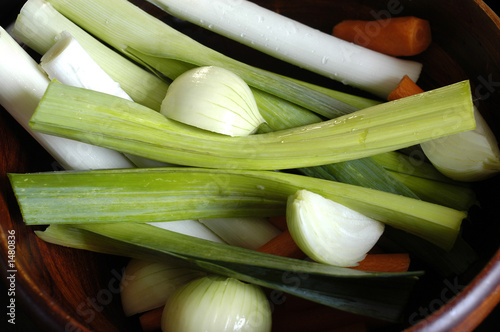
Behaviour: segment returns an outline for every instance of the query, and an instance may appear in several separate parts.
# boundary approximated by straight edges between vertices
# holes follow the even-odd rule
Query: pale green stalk
[[[115,151],[69,139],[48,135],[33,131],[29,126],[29,121],[49,84],[49,79],[41,70],[36,61],[0,26],[0,103],[27,132],[65,169],[78,169],[125,168],[134,167],[125,156]]]
[[[197,169],[189,168],[165,168],[106,171],[42,173],[34,174],[9,174],[10,178],[26,224],[77,223],[105,223],[128,222],[137,223],[189,219],[241,217],[263,217],[284,215],[287,198],[301,188],[312,191],[369,217],[422,237],[444,248],[451,248],[466,214],[457,210],[406,197],[342,183],[273,171],[250,171]]]
[[[41,0],[29,0],[21,12],[15,24],[15,33],[22,41],[42,54],[52,45],[56,35],[64,30],[70,31],[79,36],[79,40],[87,46],[88,50],[94,57],[99,59],[99,64],[108,71],[112,71],[116,69],[114,57],[98,55],[102,52],[108,52],[105,47],[96,41],[80,28],[71,22],[54,9],[51,5]],[[291,128],[309,124],[321,122],[322,118],[299,106],[260,90],[254,88],[253,91],[260,110],[267,123],[259,128],[260,133]],[[335,180],[371,187],[381,190],[404,194],[412,197],[416,197],[409,190],[395,180],[369,159],[363,159],[355,162],[351,161],[336,164],[331,166],[326,175],[335,170]],[[114,77],[124,86],[130,85],[145,89],[145,94],[156,96],[152,104],[145,103],[154,109],[159,110],[159,104],[165,93],[166,88],[161,84],[136,85],[136,82],[144,82],[144,79],[121,75],[122,69]],[[298,81],[298,83],[307,85],[357,108],[363,108],[375,105],[380,102],[324,88],[304,82]],[[162,63],[161,72],[172,80],[182,73],[196,66],[181,61],[165,59]],[[143,164],[134,159],[134,163],[143,167],[150,167],[163,166],[152,163]],[[354,169],[358,177],[343,177],[338,174],[349,175]],[[134,98],[141,98],[137,93]],[[147,159],[139,158],[141,162]],[[156,82],[155,77],[150,78]],[[119,67],[124,68],[124,64]]]
[[[158,113],[141,105],[116,97],[82,89],[52,83],[31,120],[31,125],[34,130],[88,142],[127,153],[165,162],[183,165],[218,168],[271,169],[287,169],[314,166],[356,159],[395,150],[446,135],[474,128],[470,87],[467,80],[416,96],[378,105],[341,117],[320,123],[274,132],[244,137],[230,137],[205,131],[168,120]],[[446,116],[452,111],[454,116]]]
[[[48,2],[41,0],[28,0],[22,8],[14,25],[13,34],[21,41],[41,55],[45,54],[56,42],[56,37],[62,32],[67,30],[82,46],[89,54],[114,80],[118,82],[128,95],[135,101],[146,106],[159,111],[161,103],[169,85],[156,76],[136,65],[111,49],[83,30],[54,9]]]

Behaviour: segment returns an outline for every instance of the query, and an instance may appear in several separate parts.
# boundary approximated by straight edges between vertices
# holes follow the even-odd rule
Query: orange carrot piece
[[[257,249],[257,251],[276,255],[285,257],[296,258],[300,259],[306,257],[306,256],[297,245],[293,239],[288,229],[287,229]]]
[[[162,306],[144,313],[139,317],[140,324],[143,332],[150,332],[157,331],[161,330],[161,319],[164,307]]]
[[[378,272],[404,272],[408,271],[410,263],[410,258],[409,254],[405,253],[395,253],[393,254],[368,254],[365,259],[360,262],[358,266],[350,267],[352,269],[367,271]]]
[[[424,92],[424,90],[419,87],[413,80],[406,75],[401,79],[401,80],[398,85],[388,96],[388,101],[390,101],[406,97]]]
[[[346,20],[341,22],[334,26],[332,34],[336,37],[373,50],[382,53],[393,56],[411,56],[416,55],[424,51],[431,43],[432,39],[429,21],[411,16],[392,18],[368,21],[358,20]]]

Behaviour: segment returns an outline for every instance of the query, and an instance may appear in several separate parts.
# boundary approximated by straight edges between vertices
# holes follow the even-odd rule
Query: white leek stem
[[[177,221],[155,222],[149,224],[156,227],[168,230],[187,235],[211,241],[216,242],[222,243],[226,243],[219,235],[211,230],[207,227],[196,220],[181,220]]]
[[[374,219],[368,217],[332,200],[327,199],[320,195],[306,190],[300,190],[289,198],[286,212],[288,228],[292,237],[301,250],[313,260],[327,264],[346,267],[353,266],[365,258],[367,253],[376,243],[382,234],[385,228],[384,224]]]
[[[91,57],[75,38],[68,31],[64,31],[57,36],[57,41],[41,58],[40,65],[47,74],[50,79],[56,79],[64,84],[93,90],[114,95],[125,99],[132,100],[132,98],[121,88],[119,83],[115,82]]]
[[[476,107],[474,107],[474,113],[476,124],[476,129],[442,137],[421,144],[422,149],[427,157],[434,166],[443,174],[454,180],[468,182],[484,180],[491,177],[500,172],[500,151],[496,137]]]
[[[64,84],[96,91],[109,94],[129,100],[133,101],[131,97],[121,88],[119,83],[117,82],[101,68],[74,37],[68,31],[64,31],[56,37],[56,43],[42,56],[40,65],[47,74],[50,79],[55,79]],[[142,157],[125,154],[128,159],[136,166],[161,167],[167,166],[166,163],[151,160]]]
[[[228,244],[254,250],[259,248],[273,238],[280,234],[280,230],[273,225],[265,218],[218,218],[216,219],[200,219],[200,223],[204,225],[224,240]]]
[[[388,56],[342,40],[279,14],[248,1],[240,0],[147,0],[175,16],[201,26],[270,55],[298,66],[328,77],[373,93],[384,98],[397,86],[402,77],[406,74],[414,81],[418,79],[423,65],[419,63]]]
[[[43,0],[28,0],[22,8],[16,20],[13,31],[13,35],[33,50],[41,55],[45,54],[54,43],[58,35],[64,31],[68,31],[100,66],[116,81],[120,83],[122,89],[136,102],[159,111],[161,103],[169,85],[153,74],[136,65],[106,46],[53,8],[51,4]]]
[[[28,54],[4,29],[0,27],[0,104],[42,145],[64,169],[80,170],[114,168],[129,168],[133,166],[127,158],[115,151],[76,141],[35,132],[30,129],[28,123],[44,93],[49,83],[47,76],[41,71],[39,66]]]

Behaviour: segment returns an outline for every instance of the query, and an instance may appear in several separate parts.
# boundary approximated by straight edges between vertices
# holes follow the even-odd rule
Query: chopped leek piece
[[[175,79],[170,86],[162,103],[160,113],[169,118],[192,126],[231,136],[245,136],[255,133],[260,125],[265,121],[259,111],[254,97],[249,87],[239,76],[221,67],[205,66],[189,70]]]
[[[79,170],[113,168],[128,168],[133,167],[132,163],[122,154],[112,150],[64,138],[39,133],[31,130],[28,123],[49,84],[49,80],[34,60],[4,29],[0,27],[0,53],[2,57],[0,64],[0,103],[13,117],[19,124],[23,126],[58,163],[65,169]]]
[[[390,321],[398,321],[408,300],[411,289],[421,272],[391,273],[377,273],[361,271],[272,255],[195,238],[143,224],[125,223],[127,224],[87,224],[75,226],[51,225],[44,231],[37,231],[38,236],[53,243],[78,246],[83,249],[88,245],[89,250],[109,252],[111,248],[118,255],[159,261],[172,256],[184,259],[210,272],[238,279],[294,295],[343,310]]]
[[[287,226],[294,241],[307,256],[316,261],[327,264],[349,267],[355,266],[366,257],[367,253],[376,243],[384,231],[384,224],[346,207],[332,200],[326,199],[320,195],[306,190],[299,190],[288,198],[286,213]]]
[[[210,275],[192,281],[178,289],[168,300],[163,311],[161,324],[163,332],[197,332],[201,331],[212,332],[236,332],[240,331],[255,332],[270,332],[272,323],[271,307],[267,298],[261,287],[255,285],[242,282],[235,278]]]
[[[40,65],[47,74],[50,79],[55,79],[63,84],[85,88],[106,93],[127,99],[132,100],[128,94],[95,62],[75,38],[69,32],[65,31],[57,36],[57,41],[41,58]]]
[[[160,20],[150,15],[133,4],[125,0],[76,0],[72,1],[62,0],[48,0],[59,12],[86,30],[131,58],[162,74],[165,67],[169,66],[172,59],[179,60],[198,66],[219,66],[231,71],[238,75],[249,85],[295,103],[310,110],[329,118],[352,112],[355,108],[350,105],[286,77],[248,65],[228,57],[199,43],[169,26]]]
[[[201,223],[197,220],[174,220],[176,221],[153,222],[148,224],[153,226],[172,231],[183,234],[200,238],[211,241],[222,243],[226,243],[220,236]]]
[[[228,218],[206,219],[200,219],[199,222],[211,230],[220,237],[228,244],[245,248],[256,250],[273,238],[279,235],[282,232],[274,226],[265,218],[255,218],[250,217],[246,218]]]
[[[484,119],[476,108],[474,108],[477,127],[476,129],[444,137],[421,144],[422,149],[433,165],[443,174],[454,180],[470,182],[484,180],[493,176],[500,172],[500,150],[495,136]]]
[[[345,116],[315,124],[279,131],[243,137],[230,137],[206,131],[169,120],[154,111],[143,106],[123,99],[93,91],[71,87],[52,82],[39,105],[30,123],[33,130],[83,141],[124,152],[169,163],[192,166],[220,168],[266,169],[286,169],[313,166],[355,159],[397,149],[446,135],[474,128],[475,124],[472,109],[471,93],[468,80],[418,95],[374,106]],[[458,116],[452,117],[446,116],[451,110]]]
[[[109,76],[111,76],[134,101],[158,111],[169,85],[153,74],[143,69],[105,45],[65,17],[44,0],[28,0],[23,6],[15,22],[13,32],[14,36],[41,55],[45,54],[54,44],[57,36],[65,30],[70,33]]]
[[[63,172],[24,174],[8,174],[26,223],[30,225],[60,223],[84,223],[149,222],[175,220],[238,217],[262,217],[284,215],[287,198],[298,190],[305,189],[314,192],[381,222],[417,235],[446,249],[451,248],[460,228],[465,212],[402,196],[351,185],[282,172],[207,169],[181,168],[132,169],[79,172]]]
[[[385,55],[340,39],[274,12],[249,1],[242,0],[238,1],[222,0],[215,2],[211,0],[147,0],[173,15],[203,27],[275,57],[314,72],[373,93],[385,99],[396,86],[404,75],[410,76],[416,82],[422,69],[422,64]]]
[[[171,295],[184,285],[194,280],[204,276],[206,273],[186,265],[184,261],[172,257],[171,259],[165,259],[160,262],[138,259],[131,259],[125,269],[120,288],[120,295],[123,308],[126,315],[130,316],[164,306]]]

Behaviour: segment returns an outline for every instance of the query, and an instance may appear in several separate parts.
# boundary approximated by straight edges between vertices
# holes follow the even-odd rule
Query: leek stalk
[[[200,26],[263,52],[267,54],[314,72],[373,93],[385,99],[396,86],[404,75],[410,76],[413,81],[417,81],[423,65],[416,62],[388,56],[345,41],[291,19],[246,0],[235,1],[225,0],[148,0],[172,15]]]
[[[63,84],[85,88],[106,93],[127,99],[132,100],[130,96],[96,63],[80,44],[69,32],[65,31],[57,36],[57,41],[42,57],[39,64],[51,80],[55,79]]]
[[[0,65],[0,103],[14,118],[18,123],[22,125],[41,146],[65,169],[81,170],[109,168],[128,168],[133,167],[132,163],[123,155],[115,151],[92,145],[68,139],[39,133],[30,129],[28,122],[49,84],[49,79],[34,60],[4,29],[0,27],[0,54],[2,58]]]
[[[294,295],[343,310],[394,322],[400,318],[412,287],[421,272],[391,273],[372,273],[272,255],[250,250],[211,242],[164,230],[159,230],[149,225],[143,224],[125,223],[127,224],[84,224],[76,226],[51,225],[44,231],[37,231],[38,236],[53,243],[98,251],[109,252],[110,248],[118,255],[161,261],[173,255],[206,271],[234,278]]]
[[[295,103],[324,116],[330,118],[349,113],[355,110],[352,106],[283,76],[253,67],[228,57],[197,42],[176,30],[127,1],[123,0],[78,0],[74,1],[60,0],[49,0],[56,10],[90,33],[95,35],[132,59],[140,62],[160,74],[164,66],[163,59],[167,59],[167,67],[171,59],[178,60],[199,66],[215,66],[222,67],[233,72],[242,78],[249,85]]]
[[[464,212],[414,199],[357,186],[281,172],[181,168],[138,169],[77,172],[62,172],[30,174],[8,174],[25,221],[28,225],[62,223],[72,224],[81,223],[118,223],[129,222],[138,223],[188,219],[279,216],[285,214],[287,198],[301,188],[321,195],[376,220],[419,236],[446,249],[451,248],[459,231],[462,220],[466,216]]]
[[[54,44],[58,35],[65,31],[71,34],[105,72],[120,84],[121,88],[135,101],[159,112],[161,103],[168,88],[168,84],[153,74],[143,69],[105,45],[55,10],[52,5],[43,0],[28,0],[21,9],[13,28],[13,35],[32,49],[41,55],[45,54]]]
[[[424,94],[378,105],[341,117],[320,123],[280,131],[242,137],[230,137],[187,126],[171,121],[154,111],[143,106],[117,97],[63,85],[52,82],[30,122],[33,130],[83,141],[155,160],[182,165],[217,168],[270,169],[286,169],[313,166],[356,159],[409,146],[445,135],[475,128],[472,110],[471,94],[468,80],[452,85],[431,91]],[[451,111],[454,115],[448,116]]]
[[[259,218],[249,217],[247,218],[228,218],[206,219],[200,219],[199,222],[215,233],[228,244],[244,248],[256,250],[275,237],[279,235],[281,231],[273,225],[265,218]]]
[[[79,40],[106,71],[115,73],[114,78],[123,86],[137,86],[136,81],[145,82],[139,77],[135,78],[130,75],[119,75],[121,71],[114,69],[126,67],[120,62],[115,61],[116,53],[112,52],[110,56],[99,56],[106,52],[106,47],[98,43],[83,30],[58,12],[47,2],[40,0],[28,0],[19,15],[14,27],[14,31],[19,39],[42,54],[51,46],[56,35],[64,30],[70,31],[73,35],[77,35]],[[252,89],[260,111],[267,123],[259,128],[260,133],[297,127],[303,125],[321,122],[321,118],[315,114],[305,109],[273,95],[257,89]],[[371,160],[365,158],[361,160],[338,163],[330,166],[325,174],[327,175],[333,171],[347,175],[354,171],[360,176],[354,177],[335,176],[336,180],[369,187],[385,191],[402,194],[412,197],[417,197],[407,188],[385,172]],[[364,108],[376,105],[380,102],[328,89],[307,83],[298,81],[309,86],[357,108]],[[164,59],[162,71],[169,78],[173,80],[179,75],[195,66],[180,61]],[[166,88],[158,84],[146,84],[146,88],[157,90],[145,94],[164,95]],[[141,167],[153,167],[162,166],[151,163],[146,164],[138,162],[129,155],[128,157],[137,165]],[[159,110],[159,104],[156,108],[153,104],[151,108]],[[142,102],[143,98],[138,99],[141,104],[149,105]],[[119,56],[118,60],[123,61]],[[114,64],[119,63],[120,67]],[[158,98],[154,100],[162,100]]]

